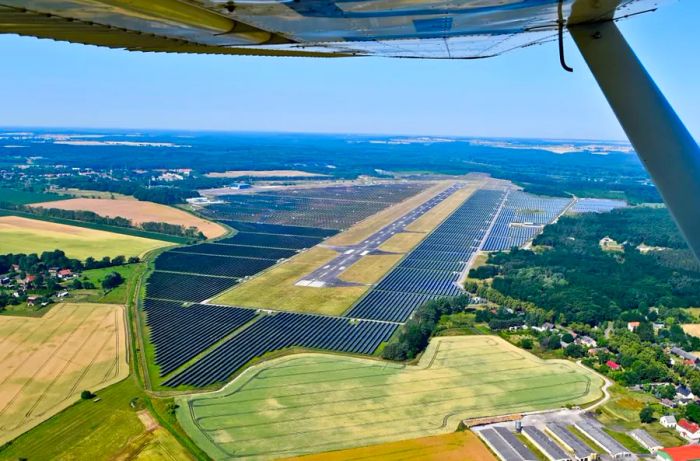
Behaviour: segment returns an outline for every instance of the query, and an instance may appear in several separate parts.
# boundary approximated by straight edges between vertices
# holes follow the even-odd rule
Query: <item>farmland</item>
[[[59,249],[63,250],[67,256],[80,259],[84,259],[90,256],[97,258],[106,256],[113,257],[118,255],[131,256],[139,256],[153,249],[169,245],[167,242],[130,236],[103,231],[12,216],[1,216],[0,221],[0,254],[11,253],[37,253]]]
[[[11,317],[0,317],[0,343],[4,352],[0,368],[0,442],[5,442],[44,420],[78,400],[82,390],[89,389],[94,391],[126,377],[128,373],[124,317],[122,306],[99,304],[58,304],[41,318]]]
[[[462,418],[527,411],[561,406],[568,403],[584,404],[602,397],[600,378],[574,363],[561,361],[543,361],[499,338],[488,336],[435,338],[416,367],[367,359],[316,354],[299,354],[265,362],[245,372],[224,389],[213,393],[179,398],[178,418],[189,435],[215,459],[267,459],[328,451],[453,432]]]
[[[151,202],[126,199],[78,198],[40,203],[35,203],[31,206],[38,207],[80,211],[90,211],[102,216],[111,217],[121,217],[132,221],[136,226],[146,222],[162,222],[175,225],[180,225],[186,228],[195,227],[199,230],[208,238],[216,238],[226,233],[226,229],[218,224],[198,217],[185,211],[168,206]]]
[[[429,461],[461,461],[465,460],[480,461],[496,461],[497,459],[472,431],[460,431],[436,436],[424,437],[363,447],[284,459],[287,461],[338,461],[379,459],[389,461],[402,461],[414,459]]]

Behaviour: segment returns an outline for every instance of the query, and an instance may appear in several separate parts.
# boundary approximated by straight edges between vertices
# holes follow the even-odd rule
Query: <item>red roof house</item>
[[[72,276],[72,272],[71,269],[60,269],[57,274],[61,278],[63,278]]]
[[[696,441],[700,440],[700,425],[691,422],[685,419],[682,419],[678,421],[676,429],[680,435],[688,440],[692,441]]]
[[[657,457],[667,461],[693,461],[700,460],[700,445],[688,445],[677,447],[665,448],[657,452]]]
[[[621,366],[615,362],[611,360],[607,360],[606,364],[610,369],[615,370],[619,370]]]

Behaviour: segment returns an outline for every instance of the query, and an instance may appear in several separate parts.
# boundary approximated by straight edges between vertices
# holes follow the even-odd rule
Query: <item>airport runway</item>
[[[465,187],[467,183],[455,183],[440,193],[376,232],[360,244],[332,248],[341,253],[327,264],[304,277],[295,284],[298,286],[319,287],[358,285],[355,283],[342,281],[337,277],[345,270],[364,256],[371,254],[383,254],[378,248],[395,234],[403,231],[406,227],[461,188]]]

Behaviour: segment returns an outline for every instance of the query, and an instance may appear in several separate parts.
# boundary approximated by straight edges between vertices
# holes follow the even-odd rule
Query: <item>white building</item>
[[[677,422],[675,416],[671,415],[665,415],[660,418],[660,423],[663,427],[670,428],[675,428],[677,424]]]

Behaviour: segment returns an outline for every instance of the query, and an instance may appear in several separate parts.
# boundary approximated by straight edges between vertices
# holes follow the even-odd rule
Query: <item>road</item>
[[[349,267],[363,257],[370,254],[381,254],[379,247],[397,233],[403,232],[405,228],[427,212],[446,199],[458,190],[466,186],[461,182],[454,184],[412,210],[376,232],[359,244],[332,248],[340,253],[337,257],[322,267],[312,272],[296,283],[297,286],[319,287],[357,285],[354,283],[341,281],[338,276]]]

